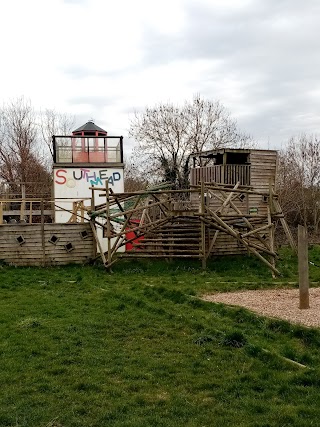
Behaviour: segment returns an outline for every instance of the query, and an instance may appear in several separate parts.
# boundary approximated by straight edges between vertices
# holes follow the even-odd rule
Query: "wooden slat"
[[[91,229],[89,223],[79,224],[44,224],[3,224],[0,228],[0,244],[1,248],[0,258],[6,262],[21,266],[26,265],[36,265],[47,264],[62,265],[70,263],[82,263],[93,257],[93,238]],[[67,252],[63,246],[70,241],[74,246],[74,250]],[[52,235],[56,235],[58,239],[56,246],[48,242]],[[25,243],[20,246],[16,239],[20,234],[25,239]],[[81,239],[80,232],[85,230],[86,230],[89,236],[85,239]]]

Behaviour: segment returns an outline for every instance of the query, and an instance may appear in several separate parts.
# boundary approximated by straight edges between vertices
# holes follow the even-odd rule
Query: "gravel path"
[[[209,294],[203,295],[201,298],[206,301],[224,303],[229,305],[240,306],[244,307],[264,316],[279,318],[294,323],[300,324],[311,327],[320,327],[320,288],[310,288],[310,309],[299,310],[299,290],[295,289],[285,290],[281,289],[273,290],[259,290],[221,293]]]

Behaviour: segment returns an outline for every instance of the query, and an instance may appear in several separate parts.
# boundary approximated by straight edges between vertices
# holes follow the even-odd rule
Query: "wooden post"
[[[25,215],[25,204],[26,192],[25,183],[21,183],[21,191],[22,199],[20,207],[20,220],[23,220]]]
[[[83,199],[80,203],[80,216],[81,214],[80,222],[83,223],[84,223],[84,216],[85,212],[84,205],[84,201]]]
[[[206,268],[206,253],[205,251],[206,247],[205,237],[206,231],[204,219],[205,209],[206,209],[205,202],[205,192],[204,183],[202,180],[201,185],[201,202],[200,211],[202,215],[201,218],[201,245],[202,265],[202,269],[205,270]]]
[[[29,224],[33,223],[32,222],[32,209],[33,205],[32,201],[30,201],[29,212]]]
[[[45,241],[44,218],[44,202],[42,199],[40,204],[41,208],[41,233],[42,245],[43,261],[43,265],[45,265]]]
[[[0,205],[0,224],[3,224],[3,203],[1,200]]]
[[[274,224],[272,221],[272,215],[274,212],[273,191],[272,182],[270,177],[269,182],[269,205],[267,209],[268,223],[268,225],[270,225],[269,235],[270,249],[273,253],[274,251]],[[275,258],[271,256],[271,261],[270,259],[271,264],[275,267]],[[276,277],[273,271],[272,276],[273,278],[277,278]]]
[[[93,216],[92,215],[90,223],[94,238],[95,238],[96,241],[96,237],[95,237],[97,233],[95,220]],[[91,213],[93,213],[95,209],[94,196],[94,184],[91,188]],[[93,245],[93,257],[95,258],[97,255],[97,248],[98,242],[96,242],[96,245]]]
[[[95,200],[94,185],[92,185],[91,190],[91,211],[92,213],[95,209]]]
[[[308,256],[308,246],[307,231],[305,227],[299,224],[298,229],[298,255],[299,277],[299,309],[306,309],[310,308],[309,303],[309,279]]]
[[[93,257],[95,258],[97,255],[97,246],[99,243],[97,240],[96,234],[96,230],[95,221],[94,217],[92,215],[90,222],[90,223],[94,237],[94,238],[96,241],[96,243],[93,248]],[[95,200],[94,185],[92,185],[91,190],[91,212],[92,214],[95,210]],[[101,254],[101,257],[103,260],[102,256]]]
[[[109,267],[110,267],[112,259],[111,248],[111,231],[110,212],[110,196],[109,189],[108,180],[105,181],[106,199],[106,208],[107,228],[107,251],[108,249],[107,258],[107,262]]]
[[[273,200],[274,207],[277,209],[277,213],[280,214],[281,214],[280,219],[281,224],[288,240],[291,247],[295,254],[297,253],[297,248],[294,240],[290,230],[282,212],[279,202],[277,200]]]
[[[97,245],[99,249],[101,258],[103,262],[104,266],[106,266],[107,262],[105,257],[104,252],[99,240],[94,222],[93,220],[90,220],[90,224],[95,242],[96,242],[96,245],[93,246],[95,246]],[[97,251],[96,248],[95,250],[94,248],[94,255]]]
[[[169,241],[170,245],[168,249],[169,249],[169,255],[170,253],[169,261],[172,262],[173,260],[172,256],[173,248],[172,244],[174,243],[173,234],[173,230],[171,229],[169,233]],[[173,205],[173,201],[171,198],[168,202],[168,205],[169,215],[172,216]]]

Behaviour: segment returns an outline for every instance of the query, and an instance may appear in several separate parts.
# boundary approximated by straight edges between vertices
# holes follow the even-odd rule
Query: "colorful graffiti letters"
[[[84,180],[92,185],[99,185],[103,186],[103,181],[108,180],[109,184],[113,186],[115,182],[120,181],[121,179],[121,174],[118,172],[112,172],[110,175],[110,171],[107,169],[96,171],[92,171],[89,169],[84,168],[80,168],[69,172],[72,172],[72,177],[68,176],[68,171],[64,169],[58,169],[55,173],[55,184],[62,185],[66,184],[69,188],[74,188],[76,184],[76,181]]]

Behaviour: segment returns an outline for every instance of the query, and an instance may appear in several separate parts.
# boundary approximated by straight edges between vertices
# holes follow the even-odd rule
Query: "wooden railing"
[[[201,167],[191,169],[190,176],[190,185],[198,185],[201,181],[206,182],[214,182],[224,184],[230,184],[235,185],[239,180],[241,185],[250,186],[250,165],[215,165],[217,166]]]
[[[87,219],[85,215],[86,210],[84,202],[91,199],[88,198],[79,200],[68,199],[70,198],[52,200],[31,198],[21,199],[0,199],[0,225],[10,223],[8,224],[23,223],[40,223],[41,221],[48,222],[54,221],[54,217],[55,209],[65,211],[70,213],[70,219],[65,222],[74,223],[79,222],[83,223]],[[66,201],[71,205],[69,210],[63,206]]]

